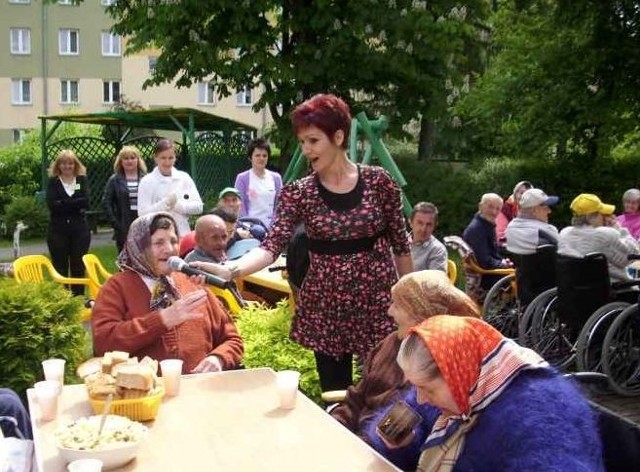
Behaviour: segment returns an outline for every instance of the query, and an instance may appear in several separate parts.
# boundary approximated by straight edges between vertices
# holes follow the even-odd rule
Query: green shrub
[[[14,279],[0,279],[0,377],[3,387],[12,388],[21,395],[38,380],[42,380],[43,376],[41,363],[43,359],[56,357],[67,359],[65,381],[78,382],[75,372],[76,366],[86,359],[90,349],[88,336],[79,319],[84,304],[80,297],[72,297],[69,291],[62,286],[51,282],[18,284]]]
[[[276,308],[271,309],[261,305],[252,304],[240,313],[236,321],[238,329],[244,340],[245,349],[244,364],[247,368],[270,367],[275,370],[293,369],[301,372],[300,388],[308,397],[317,403],[321,402],[320,397],[321,393],[313,352],[292,341],[289,337],[292,316],[287,300],[280,301]]]
[[[32,238],[42,238],[46,236],[49,217],[49,213],[45,204],[37,201],[36,197],[32,196],[23,196],[15,199],[5,207],[4,221],[7,227],[7,233],[8,237],[13,237],[13,232],[19,220],[28,226],[21,234],[21,238],[25,239]]]

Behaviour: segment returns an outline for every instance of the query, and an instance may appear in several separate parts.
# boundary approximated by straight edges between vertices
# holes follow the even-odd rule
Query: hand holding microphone
[[[177,256],[171,256],[167,261],[170,268],[175,271],[179,271],[190,276],[203,276],[206,284],[212,285],[219,288],[225,289],[229,288],[229,284],[230,282],[220,277],[188,265],[185,261]]]

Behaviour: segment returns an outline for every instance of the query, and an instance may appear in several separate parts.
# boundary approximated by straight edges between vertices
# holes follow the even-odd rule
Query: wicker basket
[[[145,397],[134,399],[113,400],[110,409],[110,414],[124,416],[135,421],[149,421],[154,419],[157,415],[164,393],[164,388],[158,388],[157,393]],[[94,414],[101,414],[106,400],[89,398]]]

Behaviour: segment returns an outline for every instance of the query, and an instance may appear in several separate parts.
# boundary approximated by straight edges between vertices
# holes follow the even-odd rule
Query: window
[[[101,0],[101,4],[104,6],[109,6],[114,4],[115,2],[115,0]]]
[[[103,102],[107,104],[119,102],[120,98],[120,81],[103,81]]]
[[[24,138],[26,134],[26,130],[22,129],[14,129],[12,130],[13,138],[13,143],[20,144],[24,141]]]
[[[58,4],[61,5],[73,5],[73,1],[71,0],[58,0]]]
[[[155,71],[156,66],[158,59],[158,57],[156,56],[148,56],[149,72],[152,73]]]
[[[79,52],[79,31],[74,29],[59,29],[59,55],[77,55]]]
[[[120,56],[121,54],[120,39],[119,35],[106,32],[102,32],[101,40],[102,44],[102,56]]]
[[[198,85],[198,104],[203,105],[215,105],[215,88],[213,82],[199,82]]]
[[[78,80],[60,80],[60,102],[63,104],[77,104],[79,100],[78,97]]]
[[[22,4],[29,4],[30,2],[30,0],[9,0],[9,3]]]
[[[239,89],[238,89],[236,97],[237,105],[240,106],[247,106],[252,104],[251,89],[247,86],[243,87],[245,88]]]
[[[30,42],[30,28],[11,28],[10,31],[11,54],[22,54],[26,55],[31,53]]]
[[[12,79],[12,104],[18,105],[22,105],[31,104],[31,79]]]

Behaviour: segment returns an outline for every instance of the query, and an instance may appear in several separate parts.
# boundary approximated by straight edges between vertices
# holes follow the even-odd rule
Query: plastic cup
[[[53,358],[42,361],[42,365],[44,373],[45,380],[56,381],[59,383],[60,390],[64,384],[64,380],[65,364],[67,362],[63,359]]]
[[[57,415],[60,385],[58,381],[48,380],[35,383],[34,386],[36,399],[40,410],[40,419],[44,421],[49,421],[55,419]]]
[[[276,381],[280,408],[285,409],[291,409],[295,408],[297,396],[300,373],[292,370],[284,370],[276,373]]]
[[[159,362],[164,383],[165,393],[168,396],[174,396],[178,395],[180,388],[180,380],[181,378],[183,361],[179,359],[166,359]]]
[[[67,465],[67,470],[70,472],[101,472],[102,470],[103,464],[102,460],[90,458],[92,459],[81,459],[73,461]]]

